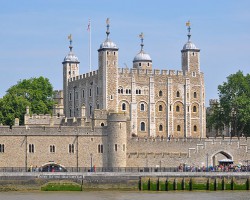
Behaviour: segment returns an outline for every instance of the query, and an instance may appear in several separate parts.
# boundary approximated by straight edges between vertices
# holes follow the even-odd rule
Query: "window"
[[[109,55],[109,52],[107,50],[107,55]]]
[[[194,92],[194,98],[197,98],[197,94],[198,93]]]
[[[170,104],[169,110],[171,111],[171,106]]]
[[[34,153],[34,144],[29,144],[29,153]]]
[[[74,144],[69,144],[69,153],[74,153]]]
[[[96,95],[100,94],[99,93],[99,89],[100,88],[96,87]]]
[[[163,109],[162,105],[159,105],[159,111],[163,111]]]
[[[160,89],[159,94],[160,97],[161,95],[162,97],[163,93]]]
[[[197,112],[197,107],[195,106],[193,106],[193,112]]]
[[[104,145],[100,144],[98,146],[98,153],[103,153],[103,146]]]
[[[0,153],[4,153],[4,144],[0,144]]]
[[[84,95],[84,90],[82,90],[82,98],[84,98],[85,94]]]
[[[125,111],[126,109],[126,104],[124,103],[122,103],[122,110]]]
[[[120,89],[118,89],[118,93],[120,94]]]
[[[144,111],[145,109],[144,103],[141,103],[140,108],[141,111]]]
[[[177,131],[181,131],[181,129],[180,125],[177,125]]]
[[[138,94],[138,90],[136,90],[136,94]]]
[[[113,100],[113,95],[110,95],[110,100]]]
[[[116,54],[114,51],[114,56]]]
[[[104,123],[101,123],[102,128],[104,125]]]
[[[90,105],[89,108],[89,113],[91,116],[92,112],[92,105]]]
[[[72,99],[71,92],[69,95],[69,99],[71,102]]]
[[[196,77],[196,73],[194,72],[192,72],[192,76],[195,77]]]
[[[161,125],[159,125],[159,131],[163,131],[163,126]]]
[[[197,126],[195,124],[193,128],[194,132],[198,131],[197,130]]]
[[[91,98],[92,94],[92,91],[90,87],[89,91],[89,95]]]
[[[177,90],[176,97],[180,97],[180,92],[178,91]]]
[[[121,94],[123,94],[123,89],[121,89]]]
[[[147,64],[149,66],[150,66],[148,62]]]
[[[177,104],[176,108],[176,112],[179,112],[180,110],[180,108]]]
[[[129,94],[131,94],[131,90],[129,88]]]
[[[145,131],[145,122],[141,122],[140,127],[141,131]]]
[[[117,143],[116,145],[115,143],[115,151],[117,151],[118,147]]]
[[[187,108],[187,109],[189,113],[189,105]]]
[[[141,63],[139,63],[139,66],[141,66]]]
[[[55,153],[55,145],[50,145],[50,153]]]

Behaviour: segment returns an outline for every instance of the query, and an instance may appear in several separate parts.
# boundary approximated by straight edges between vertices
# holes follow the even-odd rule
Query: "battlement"
[[[24,118],[25,118],[24,123],[26,125],[32,126],[35,125],[49,125],[51,126],[56,125],[60,125],[62,122],[62,118],[63,120],[64,116],[60,116],[47,114],[43,115],[44,114],[38,114],[40,115],[34,114],[32,115],[26,114]]]
[[[108,117],[108,121],[118,122],[122,122],[127,121],[127,115],[124,111],[124,113],[109,113]]]
[[[127,68],[118,68],[119,75],[120,74],[127,74],[131,75],[129,74],[147,75],[159,75],[172,76],[176,75],[179,76],[183,76],[185,73],[183,71],[179,70],[163,70],[153,69],[155,70],[147,69],[139,69],[131,68],[133,69]]]
[[[80,76],[76,76],[74,77],[69,79],[69,82],[76,81],[88,78],[94,77],[98,75],[98,70],[94,71],[92,71],[88,73],[79,75]]]

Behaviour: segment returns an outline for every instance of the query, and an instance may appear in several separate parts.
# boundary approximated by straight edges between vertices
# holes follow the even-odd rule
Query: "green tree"
[[[19,118],[22,125],[24,122],[24,115],[26,111],[26,106],[30,106],[30,112],[38,114],[51,114],[54,103],[53,98],[53,88],[51,84],[48,79],[43,77],[38,77],[40,78],[35,78],[25,79],[19,82],[15,85],[11,87],[7,90],[6,94],[0,101],[0,122],[5,125],[14,125],[14,118]]]
[[[212,124],[215,128],[219,128],[223,125],[231,127],[231,136],[239,136],[243,134],[246,136],[250,136],[250,75],[248,74],[245,76],[242,71],[238,71],[238,72],[227,77],[227,82],[225,82],[221,85],[218,86],[219,98],[219,105],[212,113],[208,118],[211,122],[210,125]],[[215,126],[219,124],[221,126]]]

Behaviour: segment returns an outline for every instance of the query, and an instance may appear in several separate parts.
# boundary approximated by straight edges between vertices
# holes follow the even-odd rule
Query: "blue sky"
[[[10,1],[1,1],[0,12],[1,29],[0,34],[1,41],[0,56],[0,65],[1,69],[0,78],[1,82],[0,91],[0,98],[4,95],[6,90],[20,80],[35,77],[43,76],[48,77],[55,89],[62,89],[62,60],[68,52],[68,35],[73,34],[73,50],[80,60],[80,74],[88,72],[88,34],[87,29],[88,19],[91,18],[92,36],[92,68],[97,70],[97,50],[100,44],[105,40],[106,18],[110,18],[111,28],[110,38],[119,46],[119,67],[132,66],[132,61],[140,48],[140,42],[138,35],[143,31],[145,36],[144,49],[152,57],[154,69],[167,69],[181,70],[181,50],[187,39],[186,21],[190,20],[192,29],[192,40],[201,51],[201,71],[205,73],[206,95],[206,105],[209,99],[218,97],[217,86],[225,81],[227,76],[241,69],[245,74],[250,72],[250,56],[249,52],[250,42],[250,0],[212,0],[208,1],[194,0],[170,0],[156,0],[152,1],[134,0],[91,0],[87,1],[81,0],[14,0]]]

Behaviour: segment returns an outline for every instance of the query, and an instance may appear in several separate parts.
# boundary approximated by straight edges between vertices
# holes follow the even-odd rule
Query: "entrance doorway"
[[[231,155],[228,153],[224,151],[220,151],[216,153],[212,156],[213,166],[214,167],[218,165],[222,165],[227,166],[231,164],[233,164],[233,160],[232,155]]]

